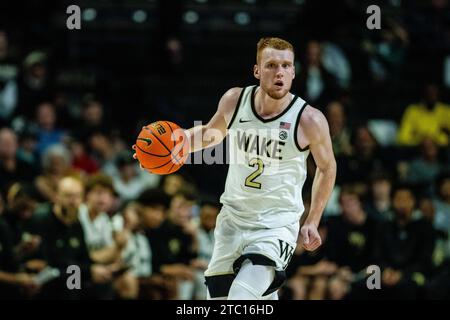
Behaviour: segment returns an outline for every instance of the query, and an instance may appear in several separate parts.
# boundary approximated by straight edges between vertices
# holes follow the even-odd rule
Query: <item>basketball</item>
[[[187,139],[183,129],[171,122],[167,121],[158,121],[143,127],[136,141],[136,156],[142,167],[151,173],[162,175],[173,173],[180,169],[186,160],[188,155],[188,148]]]

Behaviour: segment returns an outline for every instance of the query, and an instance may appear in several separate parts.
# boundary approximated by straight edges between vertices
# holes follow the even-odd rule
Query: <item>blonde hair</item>
[[[256,60],[259,64],[261,52],[266,48],[272,48],[278,50],[289,50],[295,53],[293,45],[287,41],[280,38],[274,37],[266,37],[260,39],[257,44],[257,53]]]

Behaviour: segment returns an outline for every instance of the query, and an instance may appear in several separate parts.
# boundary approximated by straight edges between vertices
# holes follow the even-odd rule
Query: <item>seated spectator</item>
[[[198,258],[192,261],[192,266],[196,269],[195,274],[194,298],[197,300],[206,300],[207,292],[205,284],[204,272],[207,268],[212,256],[214,243],[214,233],[217,215],[219,214],[220,208],[220,204],[213,200],[203,200],[200,209],[200,221],[197,238],[198,238]]]
[[[325,114],[329,124],[331,139],[332,137],[333,150],[336,157],[343,155],[348,157],[352,152],[352,147],[350,141],[350,133],[348,128],[346,125],[346,117],[344,107],[341,103],[337,101],[333,101],[327,105]]]
[[[395,84],[398,82],[404,59],[409,43],[409,35],[407,29],[390,17],[384,21],[383,27],[385,26],[380,34],[377,34],[377,38],[369,39],[365,39],[362,43],[362,49],[368,54],[368,62],[371,76],[374,81],[377,82],[389,84]]]
[[[0,127],[9,124],[16,107],[17,107],[18,97],[17,78],[19,69],[17,63],[12,55],[12,51],[10,46],[7,32],[0,29]]]
[[[37,152],[41,154],[45,153],[46,149],[54,144],[58,144],[62,142],[65,135],[64,131],[60,130],[56,128],[57,118],[54,105],[48,102],[43,102],[38,105],[36,111],[36,122],[38,126],[38,135]]]
[[[420,156],[408,163],[408,169],[405,178],[405,182],[410,183],[415,185],[426,186],[430,186],[435,179],[438,174],[443,170],[443,166],[440,162],[438,156],[439,156],[438,151],[439,152],[437,145],[429,138],[425,138],[420,145]]]
[[[197,231],[191,220],[192,210],[195,200],[195,195],[187,191],[181,191],[172,198],[170,204],[167,217],[158,229],[148,230],[147,234],[154,254],[153,265],[155,272],[168,276],[177,281],[178,291],[177,297],[180,299],[191,299],[192,291],[194,283],[194,270],[190,263],[197,257],[198,244],[196,236]]]
[[[43,101],[47,101],[51,97],[51,93],[48,64],[48,58],[46,53],[39,51],[33,51],[26,56],[23,62],[23,71],[18,80],[18,94],[19,100],[17,104],[17,108],[16,113],[19,117],[23,117],[27,120],[31,120],[35,116],[36,106]]]
[[[79,299],[88,297],[89,289],[93,284],[110,282],[112,275],[112,270],[106,266],[92,263],[85,240],[83,229],[78,219],[78,213],[83,199],[84,187],[80,179],[72,177],[65,177],[57,184],[57,200],[49,206],[43,207],[33,217],[28,229],[30,233],[40,235],[42,242],[40,248],[40,258],[51,268],[58,270],[59,276],[44,284],[38,297],[46,299]],[[86,290],[70,290],[67,286],[67,279],[71,275],[67,273],[68,267],[73,265],[78,266],[81,272],[81,287]]]
[[[179,191],[188,183],[185,178],[181,175],[177,173],[173,174],[171,174],[163,177],[161,181],[161,187],[168,195],[173,196]]]
[[[87,174],[91,174],[95,173],[99,170],[99,166],[97,162],[87,151],[84,144],[80,141],[74,139],[69,142],[69,149],[71,153],[72,157],[72,165],[74,169],[78,170]]]
[[[18,146],[16,133],[12,130],[8,128],[1,128],[0,131],[0,191],[6,192],[10,185],[16,182],[29,182],[33,180],[36,175],[34,169],[25,162],[17,157],[17,152]]]
[[[0,299],[21,299],[33,297],[39,290],[39,286],[35,281],[32,274],[24,272],[19,272],[19,266],[14,256],[14,251],[10,231],[7,224],[0,215]]]
[[[115,290],[122,299],[137,299],[140,295],[140,289],[139,282],[141,281],[148,284],[152,275],[152,251],[147,238],[143,232],[142,209],[140,205],[134,202],[130,202],[123,209],[122,214],[118,214],[113,217],[113,221],[115,233],[114,237],[117,243],[124,243],[124,248],[121,257],[123,264],[130,270],[125,275],[116,279],[114,283]]]
[[[76,129],[76,134],[82,141],[92,133],[98,131],[109,131],[110,127],[105,120],[104,107],[102,103],[91,94],[84,97],[82,104],[81,117],[78,125]]]
[[[138,197],[137,202],[141,208],[141,212],[140,221],[144,232],[149,240],[152,258],[152,274],[151,278],[146,278],[140,279],[139,297],[142,299],[175,299],[177,294],[176,278],[164,273],[160,269],[160,259],[159,255],[167,255],[166,250],[168,243],[159,237],[166,236],[160,232],[162,224],[167,220],[166,212],[170,204],[170,197],[165,193],[158,189],[147,189]],[[178,266],[179,273],[184,272],[190,276],[190,272],[186,270],[183,266]],[[172,268],[169,272],[176,272],[173,270],[178,268]]]
[[[337,82],[334,76],[326,70],[322,62],[322,48],[320,43],[316,41],[311,41],[307,43],[305,61],[301,67],[300,74],[300,79],[298,82],[300,86],[299,91],[301,96],[305,98],[310,104],[323,109],[327,103],[336,97],[338,90]]]
[[[409,105],[406,109],[403,115],[398,136],[398,143],[403,146],[417,146],[427,137],[433,140],[438,146],[448,146],[449,142],[450,124],[450,106],[444,103],[439,101],[439,90],[436,84],[429,84],[425,87],[423,101]]]
[[[416,205],[416,198],[411,188],[407,186],[397,186],[392,193],[392,206],[394,219],[381,224],[376,238],[375,253],[375,259],[382,271],[381,290],[374,290],[370,293],[374,295],[379,295],[383,298],[412,299],[418,298],[419,290],[426,282],[426,280],[430,273],[432,265],[432,256],[434,245],[434,233],[431,223],[423,219],[413,220],[413,212]]]
[[[39,160],[39,156],[37,153],[37,138],[38,138],[36,130],[31,127],[27,128],[23,128],[25,129],[20,133],[19,138],[19,148],[17,154],[18,158],[26,163],[37,171],[40,166]]]
[[[436,184],[436,197],[433,202],[436,212],[434,218],[434,227],[438,230],[450,234],[450,174],[444,172],[437,177]]]
[[[87,138],[86,144],[90,154],[94,157],[98,165],[106,174],[113,175],[116,171],[115,161],[118,155],[123,149],[123,147],[117,139],[113,137],[109,132],[101,130],[96,131],[91,133]]]
[[[297,246],[286,270],[286,274],[288,279],[287,285],[295,299],[304,300],[323,300],[326,296],[328,279],[337,272],[338,266],[329,260],[326,254],[327,236],[327,228],[323,223],[319,228],[319,233],[321,237],[323,245],[313,252],[305,250],[301,243],[301,237],[298,237]],[[283,299],[284,292],[282,290],[280,299]]]
[[[358,281],[366,276],[366,268],[374,262],[374,248],[377,224],[376,220],[370,217],[363,209],[359,194],[350,187],[347,186],[342,189],[340,196],[340,201],[342,212],[340,216],[334,217],[328,221],[327,254],[328,258],[340,268],[330,280],[328,286],[328,297],[334,300],[340,300],[344,298],[350,290],[352,282]]]
[[[83,229],[85,239],[91,260],[95,263],[108,266],[112,269],[119,269],[123,267],[121,263],[121,255],[126,243],[113,241],[113,229],[112,222],[108,214],[113,208],[115,192],[111,178],[104,175],[98,174],[88,178],[86,185],[86,200],[85,205],[80,205],[79,216],[79,220]],[[112,299],[114,295],[112,282],[108,282],[100,285],[96,285],[91,288],[91,292],[92,298],[108,299]],[[124,277],[127,275],[121,274],[120,277]]]
[[[42,165],[43,173],[36,178],[35,185],[42,196],[46,201],[55,202],[57,194],[57,186],[60,180],[67,174],[74,173],[71,169],[71,156],[68,150],[62,145],[57,144],[52,146],[46,150],[42,157]]]
[[[383,173],[379,173],[372,176],[369,187],[369,193],[367,202],[365,204],[365,210],[371,218],[377,221],[384,221],[390,218],[389,214],[391,209],[391,196],[392,182],[388,175]]]
[[[4,221],[7,223],[11,237],[11,241],[14,248],[14,256],[16,260],[21,266],[23,265],[28,271],[41,271],[42,264],[33,259],[41,242],[41,237],[37,235],[27,232],[27,225],[32,217],[37,206],[39,198],[37,190],[34,189],[32,185],[15,183],[9,188],[7,195],[7,203],[4,215]]]
[[[123,151],[118,156],[116,161],[117,169],[112,176],[114,186],[122,200],[126,201],[136,199],[145,189],[157,187],[160,179],[160,176],[150,173],[145,170],[140,170],[139,165],[133,158],[131,152]]]
[[[359,184],[359,193],[367,193],[367,188],[366,183],[367,177],[377,172],[386,172],[391,175],[394,172],[393,163],[388,159],[389,155],[387,155],[380,149],[376,140],[370,131],[367,126],[358,126],[352,134],[353,155],[349,156],[345,156],[337,157],[338,170],[337,175],[337,182],[339,185],[346,184]]]

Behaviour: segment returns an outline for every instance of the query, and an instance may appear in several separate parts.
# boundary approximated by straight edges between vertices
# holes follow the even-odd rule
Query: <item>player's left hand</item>
[[[309,251],[313,251],[317,249],[322,243],[322,241],[316,226],[312,224],[307,224],[303,225],[300,232],[301,236],[301,241],[302,245],[305,249]]]

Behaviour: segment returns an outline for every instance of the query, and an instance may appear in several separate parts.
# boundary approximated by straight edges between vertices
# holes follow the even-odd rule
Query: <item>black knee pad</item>
[[[211,298],[225,297],[228,296],[229,291],[235,276],[234,274],[226,274],[222,275],[210,276],[205,276],[205,283],[207,287],[209,294]]]
[[[249,253],[250,254],[245,254],[239,257],[233,264],[233,270],[236,275],[238,273],[244,261],[248,259],[255,265],[270,266],[275,268],[276,264],[273,260],[263,255],[259,254],[255,254]],[[283,286],[286,280],[286,274],[284,270],[278,271],[280,270],[275,270],[275,274],[274,279],[268,289],[264,292],[263,296],[271,294],[277,290],[282,286]]]

